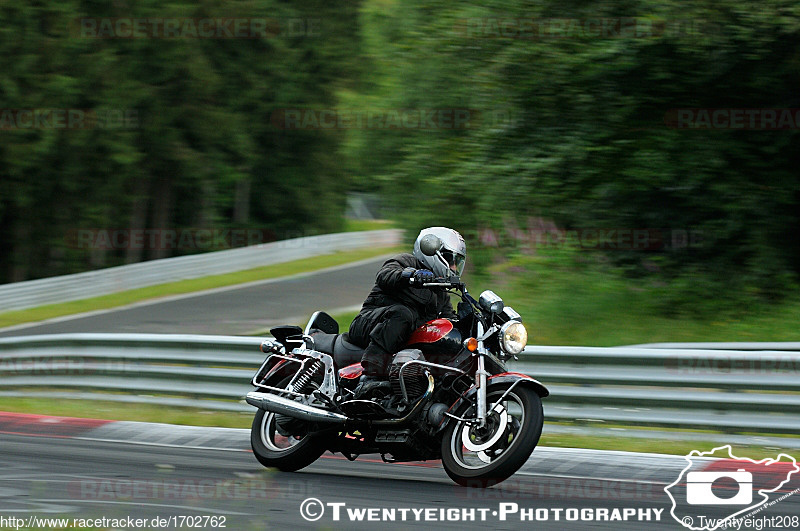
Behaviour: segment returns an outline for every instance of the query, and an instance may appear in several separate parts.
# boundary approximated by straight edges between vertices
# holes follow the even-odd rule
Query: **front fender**
[[[521,381],[517,386],[525,386],[533,389],[541,399],[549,396],[549,391],[542,383],[528,375],[522,373],[510,372],[505,372],[487,377],[487,391],[494,387],[507,387],[517,381]],[[468,390],[452,404],[447,412],[453,414],[460,409],[463,404],[471,402],[477,391],[477,387],[473,386]],[[445,415],[436,432],[442,431],[453,419]]]
[[[519,385],[531,386],[540,398],[544,398],[549,396],[549,391],[541,382],[526,374],[514,372],[505,372],[487,377],[487,383],[489,386],[496,385],[510,384],[518,380],[523,380]],[[477,388],[473,387],[466,394],[466,396],[471,396],[471,393],[477,392]]]

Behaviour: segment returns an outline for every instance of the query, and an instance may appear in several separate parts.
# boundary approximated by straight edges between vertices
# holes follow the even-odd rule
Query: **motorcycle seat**
[[[314,338],[314,347],[317,351],[332,355],[336,369],[360,362],[363,355],[364,349],[350,342],[347,333],[339,334],[330,334],[319,331],[317,332],[312,330],[310,335]]]

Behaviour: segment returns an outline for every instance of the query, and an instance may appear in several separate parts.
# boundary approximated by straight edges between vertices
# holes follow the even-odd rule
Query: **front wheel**
[[[312,435],[296,436],[282,436],[276,428],[276,414],[259,409],[254,418],[251,430],[251,445],[255,456],[260,463],[267,467],[273,467],[283,471],[295,471],[303,468],[311,464],[321,456],[325,449],[323,443],[319,438]]]
[[[487,407],[491,407],[496,401],[501,400],[487,414],[486,425],[482,427],[462,421],[453,421],[446,428],[442,442],[442,463],[449,477],[462,486],[483,488],[502,482],[516,472],[527,460],[538,443],[543,425],[543,413],[541,399],[532,389],[519,385],[503,397],[509,386],[489,388],[487,395]],[[475,406],[469,403],[456,414],[462,418],[475,418]]]

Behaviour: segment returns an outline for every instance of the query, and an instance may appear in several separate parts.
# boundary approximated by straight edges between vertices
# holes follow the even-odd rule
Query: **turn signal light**
[[[472,337],[467,339],[464,342],[464,347],[471,352],[475,352],[477,350],[478,346],[478,342],[476,338]]]

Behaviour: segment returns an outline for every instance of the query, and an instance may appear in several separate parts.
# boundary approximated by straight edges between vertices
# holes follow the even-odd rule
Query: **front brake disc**
[[[494,427],[494,431],[491,436],[486,440],[473,441],[470,436],[473,434],[473,427],[466,424],[462,430],[462,444],[469,450],[475,452],[482,452],[492,447],[506,432],[506,428],[508,424],[508,411],[499,403],[492,411],[492,416],[498,419]]]

